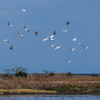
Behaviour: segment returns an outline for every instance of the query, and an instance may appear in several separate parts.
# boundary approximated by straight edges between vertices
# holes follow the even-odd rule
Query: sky
[[[100,73],[100,38],[96,36],[100,36],[100,0],[16,0],[0,0],[0,66],[1,68],[0,73],[4,73],[4,69],[9,69],[17,67],[21,67],[26,68],[28,73],[43,73],[43,70],[54,71],[52,72],[59,73],[65,73],[69,72],[74,73]],[[50,37],[47,41],[42,42],[42,40],[49,36],[53,35],[54,30],[56,33],[54,36],[54,41],[49,41]],[[16,37],[13,33],[17,34],[17,32],[18,32],[26,38],[19,37]],[[78,45],[78,43],[82,43],[84,47],[88,46],[90,47],[86,50],[80,45]],[[30,30],[29,33],[21,26],[24,25]],[[18,48],[19,49],[13,48],[13,50],[8,49],[12,46],[17,46]],[[12,28],[7,26],[9,20],[9,22],[12,26],[13,24]],[[72,53],[69,49],[69,48],[75,48],[75,49]],[[6,42],[2,42],[5,40],[3,39],[8,39],[10,43]],[[75,38],[77,38],[76,42],[70,40]],[[61,46],[61,48],[54,50],[57,46]],[[48,45],[53,45],[51,44],[55,44],[53,48]],[[26,12],[22,12],[22,8],[26,10]],[[72,62],[68,63],[64,60],[70,61],[71,59],[71,61]],[[66,32],[62,32],[62,30],[69,30]],[[38,33],[37,37],[35,34],[36,30]],[[70,24],[65,24],[70,21]]]

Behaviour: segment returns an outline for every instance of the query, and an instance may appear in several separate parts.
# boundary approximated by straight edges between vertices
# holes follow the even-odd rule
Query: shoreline
[[[13,90],[15,89],[11,90],[8,90],[0,89],[0,95],[94,95],[92,94],[97,95],[95,94],[99,95],[98,94],[100,95],[100,92],[89,92],[91,91],[87,92],[83,92],[69,91],[57,91],[43,90],[37,90],[27,89],[23,89]],[[29,91],[30,91],[30,92],[29,93]]]

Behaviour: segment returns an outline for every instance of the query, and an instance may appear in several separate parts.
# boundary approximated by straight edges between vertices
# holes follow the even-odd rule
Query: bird
[[[78,45],[82,45],[82,43],[78,43]]]
[[[21,38],[26,38],[22,35],[20,35],[18,31],[17,34],[18,32],[18,36],[23,37]]]
[[[12,46],[8,49],[13,50],[13,46]]]
[[[54,35],[51,35],[50,38],[50,43],[52,39],[53,41],[54,39]]]
[[[48,46],[53,47],[55,44],[51,45]]]
[[[67,63],[70,63],[72,60],[69,61],[65,60]]]
[[[57,31],[54,31],[53,35],[54,34],[55,36],[56,33],[55,32]]]
[[[50,38],[54,38],[53,34],[52,36],[51,34]]]
[[[53,39],[54,42],[54,38],[50,38],[50,43]]]
[[[27,27],[25,30],[27,30],[29,32],[30,31]]]
[[[89,46],[84,47],[84,46],[82,47],[86,50],[87,50]]]
[[[71,49],[69,47],[70,51],[74,51],[75,48]]]
[[[5,39],[4,40],[3,42],[7,41],[9,44],[9,40]]]
[[[17,46],[13,46],[17,49],[19,48]]]
[[[83,43],[78,43],[78,45],[80,45],[86,50],[87,50],[89,46],[85,47],[81,44]]]
[[[17,37],[19,36],[14,33],[13,34]]]
[[[45,41],[47,41],[49,37],[48,35],[47,38],[42,40],[42,42]]]
[[[67,22],[67,25],[71,23],[69,22]]]
[[[71,39],[71,41],[76,41],[77,38],[73,38],[75,39]]]
[[[54,49],[54,50],[58,49],[62,46],[59,46]]]
[[[100,39],[100,36],[96,36],[99,37]]]
[[[26,28],[25,24],[24,26],[23,24],[22,27]]]
[[[8,25],[6,26],[11,27],[14,25],[10,25],[8,20]]]
[[[67,32],[69,30],[62,30],[63,32]]]
[[[38,32],[34,32],[36,33],[36,37]]]
[[[24,9],[22,9],[22,12],[26,12],[26,10]]]

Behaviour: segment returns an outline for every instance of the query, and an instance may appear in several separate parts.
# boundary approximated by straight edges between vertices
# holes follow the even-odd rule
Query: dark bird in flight
[[[12,48],[14,47],[12,46],[8,49],[13,50]]]
[[[39,32],[35,32],[37,36],[37,34]]]
[[[55,32],[57,31],[54,31],[53,35],[54,34],[55,36],[56,33]]]
[[[67,25],[71,23],[69,22],[67,22]]]

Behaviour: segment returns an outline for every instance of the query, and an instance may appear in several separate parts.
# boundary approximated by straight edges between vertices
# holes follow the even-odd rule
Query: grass
[[[23,94],[25,91],[30,93],[31,92],[34,90],[34,92],[39,91],[40,93],[40,90],[45,91],[45,92],[49,90],[53,92],[54,91],[78,91],[80,92],[87,91],[91,90],[91,92],[94,91],[99,91],[100,89],[100,77],[96,77],[85,75],[75,75],[70,73],[72,72],[70,72],[66,74],[60,73],[61,74],[51,73],[49,74],[51,75],[47,74],[36,74],[38,75],[28,74],[29,75],[25,78],[26,77],[17,77],[13,75],[12,78],[6,77],[4,75],[0,75],[0,89],[4,89],[6,92],[6,90],[9,91],[13,91],[12,93],[18,92],[19,94],[20,89],[27,89],[22,92]],[[3,93],[2,91],[1,93]]]
[[[18,94],[23,93],[58,93],[56,91],[52,91],[42,90],[38,90],[26,89],[16,89],[18,90],[12,89],[10,90],[0,89],[0,94],[4,94],[7,93],[11,94],[14,93]]]

